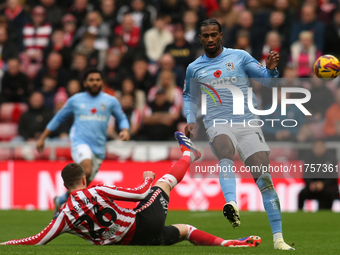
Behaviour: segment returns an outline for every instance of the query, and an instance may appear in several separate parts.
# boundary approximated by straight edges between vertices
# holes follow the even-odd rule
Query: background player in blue
[[[203,122],[210,140],[211,149],[218,158],[221,169],[230,169],[234,164],[235,149],[237,149],[240,157],[246,166],[269,166],[269,160],[268,155],[270,150],[265,141],[260,126],[250,127],[244,124],[249,120],[257,118],[250,111],[247,104],[247,90],[250,85],[248,78],[253,78],[266,86],[274,86],[276,81],[272,78],[278,78],[277,66],[279,61],[278,53],[271,51],[268,55],[266,61],[266,68],[261,65],[253,57],[243,50],[229,49],[222,47],[222,40],[221,25],[215,20],[209,19],[201,22],[199,38],[205,53],[188,66],[186,76],[183,93],[186,115],[188,124],[185,129],[186,136],[193,135],[197,127],[196,120],[200,91],[204,94],[211,94],[208,89],[218,94],[220,98],[220,104],[215,105],[214,100],[210,97],[206,96],[206,114]],[[262,194],[264,207],[268,216],[273,235],[275,249],[290,250],[294,249],[284,242],[282,234],[282,225],[279,199],[273,185],[270,174],[253,173],[254,179]],[[219,173],[220,184],[226,201],[223,211],[224,215],[231,223],[233,227],[240,226],[240,219],[236,201],[236,182],[234,173],[231,171],[227,173]],[[230,84],[242,91],[244,102],[244,114],[238,115],[233,115],[233,95],[230,90],[219,85]],[[216,119],[228,120],[228,124],[214,125]],[[255,95],[251,95],[254,108],[258,107]],[[231,120],[234,125],[230,125]]]
[[[110,116],[113,115],[118,122],[121,132],[119,133],[120,139],[124,141],[130,139],[129,130],[129,123],[126,116],[122,110],[120,103],[116,98],[101,91],[103,83],[101,72],[96,69],[88,69],[84,75],[84,85],[86,92],[78,93],[70,98],[64,106],[53,118],[48,124],[46,128],[37,142],[37,149],[40,153],[44,147],[44,140],[64,121],[71,115],[74,114],[74,122],[70,130],[71,152],[73,160],[84,168],[88,185],[93,180],[105,156],[105,146],[107,139],[107,129]],[[67,200],[68,194],[66,193],[61,196],[54,199],[56,210]]]

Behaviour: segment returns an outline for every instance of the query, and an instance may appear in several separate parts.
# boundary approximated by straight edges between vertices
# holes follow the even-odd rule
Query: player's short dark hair
[[[69,189],[74,187],[81,179],[85,174],[83,167],[79,164],[75,163],[70,163],[64,167],[61,173],[62,178],[64,182],[64,185]]]
[[[200,35],[201,31],[201,28],[205,26],[211,25],[215,25],[218,26],[219,32],[220,33],[222,32],[222,28],[220,24],[217,20],[213,19],[204,19],[206,20],[202,21],[199,28],[200,28],[199,33]]]
[[[103,77],[103,76],[100,70],[99,70],[95,68],[88,68],[84,71],[83,78],[84,82],[88,77],[90,74],[95,73],[99,73],[102,79]]]

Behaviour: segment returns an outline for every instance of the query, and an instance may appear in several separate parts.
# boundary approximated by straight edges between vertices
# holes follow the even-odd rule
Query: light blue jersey
[[[103,160],[105,156],[105,146],[107,139],[107,129],[110,116],[113,115],[118,122],[121,130],[125,128],[129,129],[129,123],[126,116],[123,111],[120,104],[116,98],[101,91],[97,96],[92,96],[85,92],[81,92],[71,97],[59,112],[52,119],[47,126],[48,130],[53,131],[57,129],[60,124],[64,121],[72,114],[74,114],[74,122],[71,128],[70,133],[71,144],[72,148],[80,144],[85,144],[89,145],[94,155]]]
[[[250,85],[248,78],[253,78],[265,86],[270,87],[275,86],[276,82],[273,78],[277,78],[279,74],[276,69],[271,71],[264,67],[255,59],[245,51],[226,48],[223,48],[223,52],[214,58],[209,58],[204,54],[198,58],[187,67],[186,77],[183,92],[183,97],[187,121],[188,123],[195,122],[198,109],[199,99],[201,93],[206,95],[206,114],[204,120],[204,124],[207,130],[213,123],[214,119],[225,119],[234,123],[241,123],[256,118],[252,112],[248,109],[248,88]],[[233,109],[233,95],[229,89],[224,85],[232,85],[237,87],[243,95],[244,105],[244,113],[240,114],[235,114],[235,109]],[[252,102],[255,109],[257,109],[257,100],[255,94],[252,93]],[[240,97],[234,96],[240,99]]]

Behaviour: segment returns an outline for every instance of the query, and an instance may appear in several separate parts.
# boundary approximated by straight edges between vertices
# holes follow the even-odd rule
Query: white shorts
[[[92,170],[89,180],[92,181],[97,173],[103,160],[95,156],[92,152],[90,147],[86,144],[81,144],[74,147],[72,147],[71,152],[72,159],[77,163],[80,164],[83,160],[88,159],[90,159],[92,162]]]
[[[212,146],[213,141],[216,136],[223,134],[227,135],[231,140],[240,157],[243,162],[249,157],[257,152],[264,151],[268,154],[270,153],[270,149],[265,140],[262,131],[260,127],[254,127],[244,126],[243,123],[239,124],[233,123],[231,128],[230,123],[226,124],[221,124],[209,127],[206,132],[209,137],[209,143],[212,151],[216,156],[216,154]]]

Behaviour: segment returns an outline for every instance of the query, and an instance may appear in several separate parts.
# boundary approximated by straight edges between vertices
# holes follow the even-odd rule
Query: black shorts
[[[178,242],[180,239],[180,235],[179,231],[176,227],[170,226],[164,226],[166,218],[168,208],[169,198],[167,194],[158,186],[153,186],[150,191],[150,192],[144,200],[142,200],[134,210],[137,212],[136,217],[136,226],[135,233],[129,245],[171,245]]]

